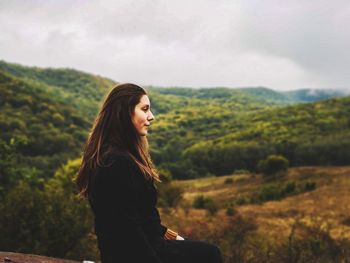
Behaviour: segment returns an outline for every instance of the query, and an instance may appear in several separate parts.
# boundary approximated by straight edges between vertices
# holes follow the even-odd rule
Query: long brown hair
[[[139,103],[142,96],[147,94],[144,89],[134,84],[127,83],[121,84],[113,88],[106,98],[95,120],[91,131],[83,150],[82,162],[76,180],[81,196],[88,197],[91,186],[94,180],[96,171],[98,166],[105,166],[103,160],[108,154],[117,153],[122,153],[130,156],[147,179],[160,181],[149,155],[147,136],[140,136],[132,122],[132,116],[134,112],[135,106]]]

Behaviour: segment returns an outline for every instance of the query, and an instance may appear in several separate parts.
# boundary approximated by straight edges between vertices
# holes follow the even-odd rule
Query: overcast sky
[[[238,87],[251,86],[263,86],[278,90],[287,90],[305,88],[335,88],[350,89],[350,1],[344,0],[306,0],[262,0],[189,0],[73,0],[0,0],[0,59],[25,65],[45,67],[69,67],[108,77],[120,82],[131,82],[142,85],[207,87],[212,86]]]

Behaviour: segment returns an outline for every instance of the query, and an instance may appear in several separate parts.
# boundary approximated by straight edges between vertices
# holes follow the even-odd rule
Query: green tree
[[[43,190],[29,184],[28,180],[22,180],[13,188],[7,193],[0,205],[0,247],[4,250],[27,253],[40,254],[50,256],[82,260],[87,258],[96,259],[98,254],[94,238],[92,234],[92,228],[93,224],[92,217],[88,203],[77,196],[73,180],[79,166],[79,160],[69,162],[64,166],[57,170],[54,177],[45,184]]]
[[[274,176],[278,174],[276,173],[286,172],[288,168],[289,164],[289,162],[285,157],[278,155],[269,155],[265,160],[261,160],[258,165],[259,170],[266,176]]]
[[[171,182],[166,182],[168,183],[163,183],[159,186],[158,190],[159,196],[159,205],[165,207],[176,207],[178,203],[182,200],[183,190],[180,186],[173,185]]]

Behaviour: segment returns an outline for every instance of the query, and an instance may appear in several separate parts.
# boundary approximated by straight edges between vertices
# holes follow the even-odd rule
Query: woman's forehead
[[[147,95],[143,95],[140,100],[139,105],[142,106],[148,106],[146,105],[150,106],[150,101]]]

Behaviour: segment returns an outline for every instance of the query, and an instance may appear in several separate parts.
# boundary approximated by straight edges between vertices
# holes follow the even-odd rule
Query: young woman
[[[82,162],[77,178],[77,182],[81,195],[88,199],[95,217],[95,227],[102,263],[161,263],[187,263],[206,262],[215,263],[222,262],[220,251],[217,246],[201,241],[186,240],[177,233],[161,224],[159,213],[156,207],[157,199],[156,181],[160,182],[158,175],[153,167],[148,150],[147,134],[151,123],[154,119],[151,109],[150,101],[144,89],[134,84],[122,84],[115,87],[108,95],[96,119],[84,149]]]

